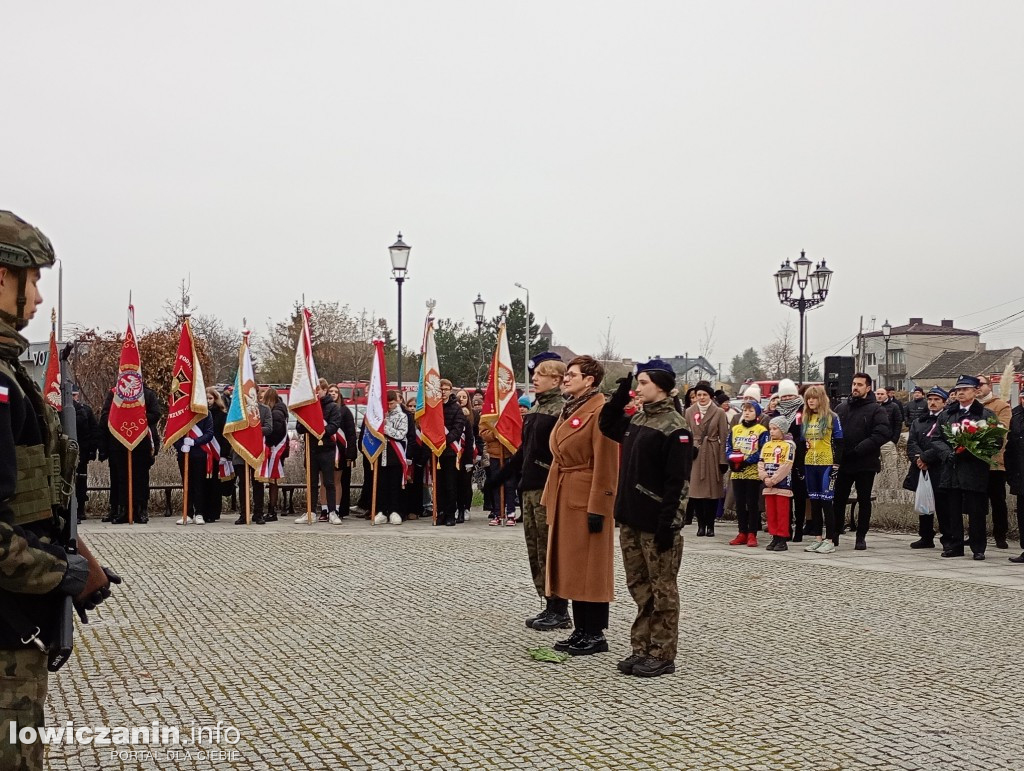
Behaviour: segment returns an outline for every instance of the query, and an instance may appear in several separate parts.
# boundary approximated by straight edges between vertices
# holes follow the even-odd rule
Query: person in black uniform
[[[86,513],[86,508],[88,484],[88,463],[97,458],[98,421],[91,407],[82,401],[80,390],[77,385],[72,388],[72,393],[76,413],[77,435],[80,451],[76,477],[76,490],[77,516],[79,523],[87,518]]]
[[[910,465],[902,487],[914,492],[923,481],[921,475],[925,474],[935,496],[937,508],[940,499],[945,502],[946,496],[940,496],[938,488],[942,472],[942,459],[945,453],[937,422],[948,398],[948,393],[936,386],[929,391],[925,399],[926,407],[925,412],[915,411],[916,417],[910,427],[907,445],[907,455]],[[919,513],[919,540],[910,544],[912,549],[934,548],[935,516]],[[945,550],[949,543],[949,536],[940,528],[947,518],[942,512],[938,517],[941,535],[940,542]]]
[[[436,471],[437,496],[438,508],[437,525],[455,526],[457,522],[458,493],[457,488],[457,456],[456,447],[467,433],[467,423],[461,407],[453,393],[452,384],[448,379],[441,379],[440,385],[443,407],[443,413],[446,432],[446,448],[439,458],[439,467]]]

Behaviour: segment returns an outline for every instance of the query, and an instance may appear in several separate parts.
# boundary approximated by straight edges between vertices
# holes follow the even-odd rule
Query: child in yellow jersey
[[[768,438],[768,429],[758,421],[761,410],[757,402],[747,402],[742,407],[741,420],[731,427],[726,444],[726,457],[731,470],[731,480],[738,520],[738,534],[729,544],[757,547],[757,533],[760,528],[760,515],[758,506],[761,484],[758,474],[758,465],[761,450]]]
[[[766,548],[772,551],[788,551],[787,543],[790,533],[790,500],[793,495],[791,484],[791,474],[796,452],[795,442],[785,439],[784,427],[789,421],[784,417],[775,417],[769,423],[770,438],[761,451],[758,466],[759,478],[765,483],[764,491],[767,527],[772,539]]]

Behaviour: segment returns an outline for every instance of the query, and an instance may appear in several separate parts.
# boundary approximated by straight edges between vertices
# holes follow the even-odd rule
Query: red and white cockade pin
[[[573,417],[570,422],[570,426],[574,428],[578,428],[581,424],[582,421],[577,417]]]

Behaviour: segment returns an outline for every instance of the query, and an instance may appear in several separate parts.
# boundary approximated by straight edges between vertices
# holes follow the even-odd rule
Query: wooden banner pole
[[[373,475],[373,481],[372,488],[370,517],[371,525],[375,525],[375,520],[377,504],[379,469],[379,456],[374,461],[372,465]]]
[[[127,454],[128,459],[127,468],[127,512],[129,525],[133,524],[133,466],[132,451],[128,449]]]
[[[182,525],[187,525],[188,495],[189,497],[189,471],[190,453],[186,447],[184,458],[183,487],[183,498]]]
[[[311,454],[309,440],[310,434],[307,433],[304,440],[305,454],[306,490],[306,506],[307,524],[312,525],[313,521],[311,491],[312,493],[311,466]]]
[[[251,490],[250,486],[251,482],[251,469],[247,463],[244,463],[244,475],[245,497],[245,517],[246,525],[251,524]]]

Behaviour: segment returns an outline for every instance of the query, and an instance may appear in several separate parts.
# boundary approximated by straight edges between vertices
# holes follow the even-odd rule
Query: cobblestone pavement
[[[50,682],[49,725],[150,725],[231,725],[241,740],[213,742],[214,760],[197,759],[197,747],[146,748],[155,756],[135,760],[92,745],[53,746],[47,756],[54,769],[139,768],[575,768],[884,769],[1021,768],[1021,666],[1024,656],[1024,570],[994,548],[985,564],[907,550],[911,537],[871,534],[867,552],[853,552],[851,541],[832,557],[725,546],[736,526],[722,525],[715,539],[687,538],[680,578],[683,607],[677,674],[646,680],[618,675],[614,663],[627,652],[633,609],[618,562],[608,653],[557,664],[534,662],[526,648],[561,637],[527,630],[522,620],[536,611],[521,528],[488,528],[480,515],[457,528],[432,528],[428,520],[378,528],[352,519],[337,527],[286,522],[243,528],[226,523],[181,528],[160,517],[147,526],[82,525],[95,551],[121,572],[127,583],[77,639],[77,657]]]

